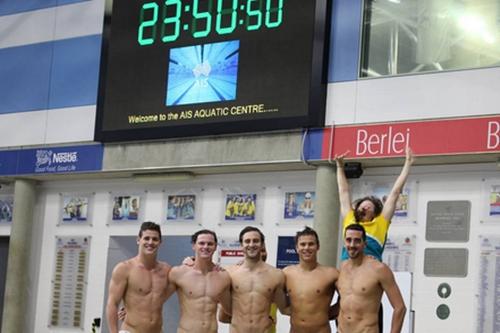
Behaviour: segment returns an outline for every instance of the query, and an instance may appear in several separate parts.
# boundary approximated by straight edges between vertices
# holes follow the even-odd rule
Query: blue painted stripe
[[[49,85],[50,69],[52,57],[53,46],[53,42],[48,42],[18,47],[0,49],[0,113],[7,113],[23,111],[30,111],[44,109],[48,107]]]
[[[324,129],[310,129],[304,132],[306,136],[303,146],[303,157],[305,161],[316,160],[322,160],[322,149],[323,145]]]
[[[18,151],[1,151],[0,154],[0,175],[16,175],[18,156]]]
[[[96,104],[98,81],[99,63],[101,48],[101,35],[87,36],[10,48],[0,49],[0,114],[57,108],[91,105]]]
[[[362,0],[337,0],[333,2],[332,10],[333,10],[332,16],[330,48],[330,56],[328,78],[330,82],[354,81],[358,79],[358,74],[360,47],[360,31],[362,24]]]
[[[10,15],[18,13],[36,10],[54,7],[64,5],[81,2],[89,1],[91,0],[0,0],[0,16],[6,15]]]
[[[101,35],[88,36],[57,41],[54,42],[54,54],[50,87],[49,108],[60,108],[96,104],[98,86],[99,70],[99,64],[101,48]]]

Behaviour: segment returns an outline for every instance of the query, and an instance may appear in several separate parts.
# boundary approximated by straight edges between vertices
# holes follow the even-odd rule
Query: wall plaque
[[[426,241],[445,242],[466,242],[469,240],[470,224],[470,201],[429,201],[427,205],[426,234]]]
[[[426,248],[424,256],[424,273],[426,276],[437,277],[466,277],[468,273],[468,249],[462,248]]]

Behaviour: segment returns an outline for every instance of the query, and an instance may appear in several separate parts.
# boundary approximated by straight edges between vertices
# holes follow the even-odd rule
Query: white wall
[[[0,37],[0,50],[17,47],[54,41],[62,41],[73,38],[102,34],[103,24],[104,0],[91,0],[22,12],[0,16],[0,31],[4,32]],[[0,113],[0,147],[4,148],[20,146],[82,142],[93,142],[96,109],[95,100],[87,105],[69,104],[78,106],[61,107],[57,108],[48,106],[40,109],[29,109],[8,113]],[[26,99],[30,100],[32,91],[25,91]],[[98,68],[83,68],[92,71],[98,71]],[[77,83],[79,77],[69,78]]]
[[[327,126],[331,125],[412,120],[486,115],[499,114],[500,96],[496,91],[500,84],[500,67],[446,72],[437,73],[368,79],[328,84],[327,107],[325,122]]]
[[[90,250],[84,332],[90,332],[92,318],[101,317],[103,307],[108,244],[110,235],[137,235],[139,223],[130,223],[122,225],[110,224],[111,204],[111,194],[142,193],[145,199],[140,208],[146,211],[143,219],[159,222],[163,221],[165,204],[164,199],[165,193],[175,194],[184,191],[195,191],[197,195],[197,213],[201,213],[200,224],[180,225],[162,224],[162,232],[166,235],[189,235],[202,228],[214,229],[220,237],[236,237],[246,223],[225,224],[220,225],[224,220],[225,193],[236,193],[253,192],[257,193],[257,209],[262,211],[257,214],[257,226],[265,233],[269,256],[268,263],[276,263],[277,235],[292,235],[304,226],[304,223],[294,223],[290,226],[276,224],[280,222],[284,201],[283,190],[313,190],[315,182],[315,172],[289,172],[281,173],[238,174],[204,177],[200,177],[188,183],[173,183],[160,185],[135,183],[130,181],[70,182],[62,182],[44,183],[39,189],[39,208],[44,208],[36,223],[43,225],[43,230],[37,235],[43,242],[39,251],[35,251],[35,261],[39,260],[39,282],[34,284],[33,301],[36,305],[33,333],[60,332],[64,330],[51,329],[47,327],[50,309],[51,283],[55,259],[55,236],[88,235],[92,236]],[[60,217],[61,204],[60,193],[95,193],[92,208],[92,225],[56,225]]]
[[[39,216],[36,222],[40,229],[38,239],[41,245],[33,260],[39,261],[33,293],[34,310],[30,321],[34,322],[33,333],[61,332],[47,327],[54,260],[55,236],[68,235],[91,235],[90,265],[88,273],[88,288],[85,312],[85,331],[90,331],[91,319],[102,315],[106,268],[106,256],[109,238],[113,235],[137,235],[138,224],[119,225],[109,224],[111,191],[115,194],[144,193],[145,202],[141,205],[145,212],[144,219],[160,222],[164,219],[164,189],[168,193],[193,190],[200,194],[196,212],[201,213],[201,226],[197,224],[185,226],[163,224],[162,228],[165,235],[188,235],[201,228],[214,229],[220,237],[236,237],[244,224],[231,225],[223,224],[224,204],[224,193],[253,191],[258,194],[258,209],[263,211],[257,225],[266,235],[270,263],[276,263],[277,235],[293,235],[305,223],[280,224],[285,190],[313,189],[315,181],[315,172],[278,172],[274,173],[232,174],[196,178],[190,182],[147,185],[128,181],[70,182],[43,183],[40,187],[37,211]],[[472,165],[413,167],[409,182],[415,190],[415,200],[411,202],[412,217],[417,223],[403,224],[392,224],[390,235],[416,235],[416,247],[413,286],[413,304],[410,310],[415,311],[415,332],[473,332],[476,324],[476,296],[478,289],[479,234],[486,233],[500,235],[500,229],[495,225],[484,225],[479,222],[483,217],[488,188],[485,184],[500,183],[500,175],[495,164],[476,164]],[[471,200],[471,221],[470,240],[465,243],[433,243],[425,241],[426,206],[429,200]],[[464,247],[469,249],[468,275],[464,278],[435,278],[423,276],[424,251],[425,247]],[[60,193],[88,193],[95,192],[91,226],[57,226],[61,208]],[[365,174],[361,179],[352,181],[356,196],[361,194],[364,182],[391,182],[399,172],[400,168],[365,169]],[[442,282],[448,282],[452,288],[452,296],[444,301],[437,296],[437,287]],[[435,316],[436,306],[441,303],[447,303],[451,310],[450,318],[442,321]],[[282,321],[280,333],[286,332]]]
[[[393,223],[388,236],[403,236],[416,235],[416,243],[413,282],[412,306],[409,310],[414,311],[415,321],[414,332],[445,332],[468,333],[476,331],[477,323],[477,296],[479,292],[479,261],[480,257],[479,240],[479,234],[500,235],[500,219],[495,223],[485,223],[485,217],[488,213],[488,196],[491,184],[500,184],[500,173],[496,165],[464,165],[458,166],[441,165],[413,168],[408,182],[415,191],[417,196],[410,206],[410,210],[416,207],[416,212],[410,212],[411,220],[417,223],[403,224]],[[426,223],[427,205],[429,201],[449,201],[466,200],[471,201],[471,212],[469,242],[430,242],[426,240]],[[429,277],[424,275],[424,252],[426,248],[467,248],[469,252],[468,263],[468,274],[465,278]],[[391,169],[385,169],[369,169],[361,179],[356,182],[358,189],[362,188],[363,183],[373,181],[386,181]],[[451,286],[452,292],[449,298],[445,299],[440,298],[437,293],[438,287],[444,281]],[[450,316],[445,320],[439,319],[436,314],[436,307],[441,304],[447,304],[450,309]],[[399,169],[392,169],[394,177]]]

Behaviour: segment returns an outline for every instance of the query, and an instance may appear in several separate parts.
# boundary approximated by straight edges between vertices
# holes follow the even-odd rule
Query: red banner
[[[243,257],[244,255],[242,250],[222,250],[220,254],[221,257]]]
[[[334,133],[330,136],[332,129],[325,129],[325,136],[333,138],[333,145],[328,145],[332,150],[330,157],[350,151],[349,157],[363,158],[376,157],[387,157],[404,156],[406,144],[410,146],[417,155],[441,155],[500,152],[500,116],[479,118],[468,118],[448,120],[437,120],[413,122],[347,126],[338,126],[333,129]],[[323,152],[323,158],[328,158],[325,154],[328,150]]]

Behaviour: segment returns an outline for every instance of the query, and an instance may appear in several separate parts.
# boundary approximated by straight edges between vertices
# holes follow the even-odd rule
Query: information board
[[[55,262],[52,280],[51,307],[49,322],[49,327],[72,328],[83,328],[87,277],[90,236],[64,236],[66,237],[56,237]]]
[[[383,256],[383,262],[387,264],[393,272],[413,272],[414,270],[415,247],[416,239],[415,234],[410,236],[388,236],[384,249]]]
[[[476,322],[477,333],[493,333],[500,332],[500,318],[498,314],[500,310],[500,274],[499,270],[500,266],[500,236],[483,236],[480,236],[480,248],[478,290],[477,323]]]
[[[329,29],[330,2],[326,0],[132,0],[113,2],[109,25],[105,29],[105,35],[96,126],[96,141],[116,141],[149,139],[297,128],[323,125],[326,96],[326,66],[325,47]]]

